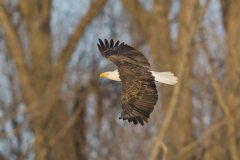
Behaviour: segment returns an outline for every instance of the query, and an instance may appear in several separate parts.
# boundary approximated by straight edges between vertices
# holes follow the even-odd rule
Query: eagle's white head
[[[121,81],[119,77],[119,73],[117,69],[113,71],[104,72],[100,74],[100,78],[107,78],[111,80],[117,81]]]

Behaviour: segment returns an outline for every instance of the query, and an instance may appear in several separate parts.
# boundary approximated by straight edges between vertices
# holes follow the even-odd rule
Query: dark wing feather
[[[126,118],[129,122],[133,122],[135,124],[139,123],[143,125],[145,123],[143,122],[148,122],[147,118],[148,119],[150,115],[153,110],[158,98],[157,91],[155,83],[154,78],[148,70],[147,71],[145,67],[138,66],[134,66],[134,68],[132,64],[124,65],[126,66],[118,67],[118,68],[120,76],[122,83],[122,105],[123,111],[122,111],[120,119],[121,119],[125,120]]]
[[[133,48],[123,43],[123,41],[120,45],[118,40],[114,45],[113,39],[109,43],[105,38],[104,43],[100,38],[99,40],[98,48],[102,55],[112,62],[118,66],[119,75],[122,82],[122,105],[123,111],[122,111],[120,119],[127,120],[135,124],[139,123],[143,125],[145,121],[147,122],[151,112],[153,111],[154,106],[156,103],[158,98],[157,91],[155,83],[154,78],[149,70],[150,65],[147,60],[145,56],[140,52]]]
[[[128,61],[130,63],[147,67],[150,67],[150,65],[147,60],[145,56],[143,54],[132,47],[128,45],[123,42],[120,45],[119,43],[121,42],[117,41],[114,46],[114,43],[112,39],[110,42],[110,46],[109,43],[105,38],[104,43],[100,38],[99,40],[99,44],[97,44],[99,50],[102,55],[103,56],[118,66],[119,64],[119,63],[123,62],[123,63]]]

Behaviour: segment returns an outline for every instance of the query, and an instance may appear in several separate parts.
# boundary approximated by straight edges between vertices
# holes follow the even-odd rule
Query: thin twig
[[[234,123],[235,123],[234,116],[231,114],[230,109],[230,108],[224,100],[223,95],[222,97],[222,92],[220,88],[219,82],[218,81],[214,75],[213,71],[213,66],[209,59],[209,57],[204,51],[206,58],[207,62],[210,67],[210,71],[209,71],[208,75],[210,79],[215,92],[217,101],[219,104],[219,106],[225,115],[227,120],[229,136],[230,153],[233,160],[238,160],[238,152],[236,140],[236,134],[235,136],[236,129]]]
[[[149,37],[149,33],[145,31],[149,30],[149,25],[145,25],[149,23],[150,19],[152,19],[151,14],[148,13],[141,4],[138,0],[121,0],[122,4],[126,10],[130,13],[133,20],[137,22],[138,25],[139,23],[138,27],[140,27],[143,35],[145,36],[143,37]]]
[[[156,160],[158,156],[159,150],[160,147],[163,141],[163,139],[172,120],[173,115],[178,101],[178,97],[180,90],[181,86],[181,82],[184,70],[184,66],[188,59],[188,55],[191,43],[193,38],[199,27],[199,24],[205,13],[209,3],[209,0],[201,7],[198,19],[194,19],[192,26],[190,29],[186,44],[182,52],[182,57],[180,61],[178,73],[177,74],[179,78],[179,84],[175,85],[173,92],[173,94],[170,100],[170,102],[167,108],[168,108],[168,110],[166,114],[166,119],[164,120],[163,127],[161,128],[157,137],[157,140],[155,144],[151,153],[151,160]]]
[[[161,146],[163,150],[163,156],[162,160],[167,160],[167,156],[168,150],[167,146],[163,143],[162,142]]]
[[[70,37],[65,47],[62,51],[60,55],[60,57],[52,72],[54,74],[61,75],[64,73],[65,69],[64,69],[69,61],[78,43],[80,38],[83,34],[86,28],[94,18],[101,10],[104,6],[107,1],[108,0],[97,0],[96,2],[92,2],[90,7],[87,13],[81,19],[75,30]]]
[[[58,133],[54,138],[50,140],[48,144],[50,145],[48,147],[50,148],[54,146],[69,130],[75,122],[77,120],[78,116],[81,112],[83,108],[84,107],[78,107],[77,109],[66,124],[65,125]],[[43,148],[39,155],[44,158],[47,154],[48,150],[48,148]]]
[[[211,135],[212,135],[218,131],[225,125],[226,125],[226,119],[224,119],[220,121],[209,128],[206,132],[202,134],[202,136],[195,141],[193,142],[181,149],[181,151],[177,153],[177,155],[172,158],[172,160],[176,160],[183,159],[183,157],[186,158],[187,153],[189,157],[189,152],[190,152],[195,149],[201,144],[205,141],[209,139]]]
[[[2,0],[0,0],[0,24],[2,27],[4,31],[5,36],[9,54],[10,54],[14,61],[17,67],[17,70],[19,74],[20,79],[20,83],[22,88],[25,99],[28,102],[30,102],[36,98],[35,93],[34,93],[30,84],[29,76],[26,65],[25,66],[23,55],[24,52],[22,47],[20,41],[19,37],[17,36],[17,32],[15,28],[12,24],[10,18],[7,14]]]

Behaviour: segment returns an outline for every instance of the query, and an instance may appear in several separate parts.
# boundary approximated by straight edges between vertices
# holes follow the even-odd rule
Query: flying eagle
[[[171,72],[155,72],[150,69],[150,65],[146,58],[142,53],[130,46],[122,42],[120,44],[118,40],[115,44],[112,38],[109,43],[105,38],[104,42],[99,38],[98,48],[102,56],[106,58],[115,64],[118,68],[117,70],[101,73],[99,78],[107,78],[111,80],[120,81],[122,82],[122,108],[123,110],[119,119],[128,120],[128,122],[133,122],[135,125],[139,123],[144,126],[144,122],[148,122],[148,119],[158,99],[158,94],[155,82],[159,82],[167,84],[172,85],[176,84],[178,80]]]

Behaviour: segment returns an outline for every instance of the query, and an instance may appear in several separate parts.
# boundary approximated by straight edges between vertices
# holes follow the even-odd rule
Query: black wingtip
[[[108,49],[109,48],[109,44],[107,39],[104,39],[106,49]]]
[[[98,42],[99,40],[99,44],[102,44],[103,42],[99,37]]]
[[[139,123],[143,126],[144,124],[143,120],[140,118],[137,119]]]
[[[114,47],[117,47],[121,45],[125,45],[123,41],[120,45],[118,44],[121,42],[118,41],[117,40],[115,44],[113,39],[112,38],[109,42],[107,39],[103,39],[103,40],[99,38],[98,39],[99,43],[97,45],[98,48],[101,53],[103,54],[104,51],[105,53],[105,51]]]
[[[101,53],[103,53],[106,49],[106,48],[102,40],[99,38],[98,41],[99,39],[99,43],[97,45],[100,52]]]
[[[110,42],[110,48],[113,47],[114,43],[113,39],[111,39]]]
[[[100,52],[101,52],[101,47],[98,43],[97,46]]]
[[[100,39],[99,38],[99,43],[101,47],[105,47],[103,41]]]
[[[114,47],[118,46],[119,44],[119,40],[115,43]]]
[[[138,123],[137,119],[133,118],[133,121],[134,125],[137,125]]]
[[[132,121],[134,125],[136,125],[140,123],[143,127],[144,126],[144,122],[148,123],[147,122],[149,121],[139,118],[141,117],[137,118],[133,117],[127,117],[129,118],[121,116],[120,115],[119,120],[122,119],[123,121],[127,120],[130,124]]]
[[[118,46],[123,46],[124,44],[124,42],[123,42]]]

